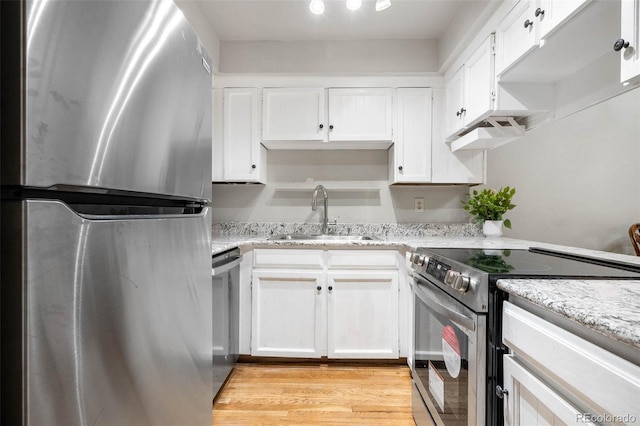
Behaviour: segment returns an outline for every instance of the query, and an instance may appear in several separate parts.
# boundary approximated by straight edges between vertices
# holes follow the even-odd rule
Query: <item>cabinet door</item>
[[[268,271],[254,270],[252,286],[252,333],[251,356],[270,356],[320,358],[326,350],[326,340],[325,327],[326,315],[325,292],[322,272],[292,271]]]
[[[398,332],[398,271],[379,271],[375,272],[355,271],[334,272],[329,270],[327,282],[327,341],[329,358],[377,358],[396,359],[399,355]]]
[[[464,125],[468,126],[487,116],[489,112],[493,110],[493,104],[494,98],[493,93],[495,77],[494,70],[493,34],[465,61],[464,84],[464,108],[466,111],[464,114]]]
[[[337,89],[329,89],[329,141],[392,141],[392,90],[388,88],[339,88]]]
[[[402,88],[397,91],[396,103],[397,107],[397,132],[394,147],[394,182],[403,183],[418,183],[431,182],[431,148],[432,126],[432,88]]]
[[[464,128],[464,100],[463,96],[464,92],[464,66],[461,66],[459,70],[454,73],[446,82],[446,137],[453,136]]]
[[[621,82],[626,83],[640,77],[640,0],[622,0],[621,5],[621,37],[625,42],[629,42],[629,46],[621,49]]]
[[[262,163],[260,142],[258,132],[258,113],[257,88],[226,88],[224,92],[224,141],[223,145],[224,169],[224,181],[231,181],[256,182],[260,179]]]
[[[504,387],[508,393],[505,397],[504,410],[504,422],[506,426],[527,425],[562,425],[579,423],[584,424],[593,424],[584,412],[576,408],[515,360],[513,356],[509,355],[503,358]]]
[[[537,29],[538,25],[535,21],[535,11],[534,4],[527,0],[521,0],[499,25],[496,29],[496,55],[495,62],[496,74],[499,75],[527,53],[537,46]]]
[[[325,90],[321,88],[263,88],[263,119],[262,140],[267,141],[321,141],[326,140],[325,105]]]
[[[485,152],[481,150],[475,150],[451,152],[450,145],[446,143],[443,135],[446,109],[446,89],[433,89],[433,126],[431,183],[483,183],[485,174]]]
[[[539,38],[543,39],[550,35],[551,33],[572,16],[576,14],[583,5],[587,4],[591,0],[538,0],[534,13],[536,24],[539,25]]]

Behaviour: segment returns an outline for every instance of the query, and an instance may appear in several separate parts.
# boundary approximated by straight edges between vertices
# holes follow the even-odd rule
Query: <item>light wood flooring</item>
[[[394,425],[415,426],[411,412],[411,379],[408,367],[395,365],[385,366],[371,366],[328,364],[241,364],[237,365],[215,402],[213,414],[213,425]]]

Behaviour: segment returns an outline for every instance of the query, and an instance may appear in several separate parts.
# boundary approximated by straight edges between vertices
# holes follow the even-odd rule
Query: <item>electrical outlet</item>
[[[417,212],[423,212],[425,211],[424,202],[424,198],[414,198],[414,211]]]

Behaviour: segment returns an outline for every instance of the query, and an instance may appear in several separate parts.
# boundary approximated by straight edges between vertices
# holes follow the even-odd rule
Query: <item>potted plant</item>
[[[511,229],[511,223],[509,219],[503,219],[503,214],[516,207],[511,200],[516,191],[515,188],[511,188],[507,186],[498,190],[498,191],[488,188],[481,191],[473,190],[473,194],[468,201],[462,201],[463,208],[471,214],[476,222],[483,222],[483,232],[486,237],[498,237],[502,235],[502,226]]]

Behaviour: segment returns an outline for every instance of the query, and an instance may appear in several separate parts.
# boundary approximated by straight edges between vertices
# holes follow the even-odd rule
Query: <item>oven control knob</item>
[[[417,253],[412,253],[410,256],[410,262],[414,264],[419,266],[423,266],[425,263],[426,257]]]
[[[466,292],[469,288],[470,282],[470,278],[461,274],[458,274],[458,275],[455,279],[452,285],[453,288],[461,292]]]
[[[470,284],[470,278],[458,272],[452,270],[448,270],[445,275],[444,279],[444,283],[448,285],[454,289],[465,293],[468,289]]]

